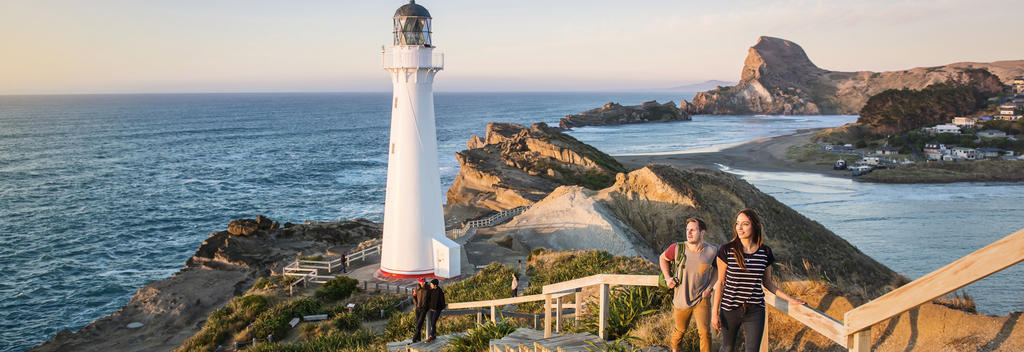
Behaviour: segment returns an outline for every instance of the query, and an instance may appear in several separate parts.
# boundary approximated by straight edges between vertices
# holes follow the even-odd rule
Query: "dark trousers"
[[[732,352],[735,348],[735,341],[741,324],[744,330],[744,343],[746,352],[755,352],[759,351],[760,345],[764,330],[765,320],[765,309],[762,305],[745,304],[730,311],[724,310],[720,311],[720,321],[722,325],[723,337],[723,343],[720,352]]]
[[[412,342],[416,342],[420,341],[421,332],[423,328],[424,323],[429,311],[425,309],[421,309],[417,308],[415,311],[415,332],[412,338]]]
[[[430,320],[428,332],[428,337],[436,338],[436,329],[438,321],[440,317],[441,311],[439,310],[430,310],[429,312]]]

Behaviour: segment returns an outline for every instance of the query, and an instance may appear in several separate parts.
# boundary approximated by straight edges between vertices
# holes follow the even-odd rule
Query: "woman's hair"
[[[752,234],[752,240],[756,245],[756,247],[760,247],[762,243],[763,232],[761,222],[755,211],[751,209],[747,208],[741,210],[737,213],[736,218],[741,214],[746,215],[751,222]],[[743,271],[747,271],[743,258],[742,245],[737,233],[735,224],[734,222],[733,229],[734,235],[731,241],[728,243],[732,245],[732,252],[737,263]]]

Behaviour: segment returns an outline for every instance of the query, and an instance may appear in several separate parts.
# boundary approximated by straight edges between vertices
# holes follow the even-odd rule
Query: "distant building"
[[[880,164],[880,158],[878,157],[872,157],[868,156],[870,157],[863,157],[861,161],[862,163],[867,165],[876,166]]]
[[[1004,149],[998,148],[987,147],[985,148],[978,148],[977,150],[979,158],[996,158],[1000,157],[1004,153]]]
[[[999,106],[999,112],[998,119],[1003,120],[1011,121],[1016,120],[1020,118],[1020,116],[1015,115],[1015,111],[1017,107],[1017,104],[1010,102],[1012,103],[1004,103]]]
[[[976,118],[972,117],[954,117],[952,120],[952,124],[957,126],[964,127],[974,127],[976,122]]]
[[[978,159],[978,152],[976,149],[963,147],[953,147],[951,150],[951,156],[956,159],[970,160],[974,160]]]
[[[991,129],[980,131],[976,133],[979,138],[1006,138],[1007,134],[1003,131]]]
[[[960,134],[962,129],[958,126],[951,124],[944,124],[942,125],[938,125],[931,128],[931,132],[936,134],[943,133],[947,133]]]
[[[933,141],[925,144],[923,150],[928,160],[943,160],[943,155],[947,155],[949,151],[946,145]]]
[[[1013,80],[1013,90],[1015,94],[1020,94],[1024,93],[1024,77],[1018,77]]]
[[[830,151],[840,153],[846,152],[850,152],[854,151],[854,147],[852,145],[846,144],[848,145],[827,145],[824,147],[826,151]]]
[[[884,146],[880,147],[875,150],[875,154],[882,155],[894,155],[899,153],[899,148],[897,148],[889,146]]]

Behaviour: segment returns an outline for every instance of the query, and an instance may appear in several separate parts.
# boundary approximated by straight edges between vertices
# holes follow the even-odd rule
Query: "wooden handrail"
[[[545,294],[537,294],[533,295],[498,299],[482,301],[461,302],[448,304],[448,309],[463,309],[496,306],[546,300]],[[552,298],[556,298],[565,296],[576,292],[574,291],[570,291],[568,292],[562,292],[558,294],[552,295]]]
[[[639,275],[617,274],[599,274],[577,279],[543,286],[543,293],[548,294],[570,290],[574,290],[579,288],[602,284],[617,285],[642,286],[658,286],[658,276],[654,275]]]
[[[779,298],[768,290],[764,290],[764,296],[766,304],[772,306],[786,314],[843,347],[847,346],[846,328],[845,330],[843,323],[831,317],[824,313],[806,305],[790,306],[788,301]]]
[[[845,322],[847,334],[858,332],[929,301],[960,288],[1024,260],[1024,228],[903,286],[856,308],[846,313]]]

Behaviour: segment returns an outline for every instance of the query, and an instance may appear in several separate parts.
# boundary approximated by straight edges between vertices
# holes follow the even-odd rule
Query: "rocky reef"
[[[679,108],[672,101],[662,104],[657,103],[657,101],[648,101],[636,106],[623,106],[617,103],[610,102],[599,108],[589,110],[578,114],[566,116],[560,120],[559,126],[564,129],[587,126],[597,126],[630,124],[652,122],[685,121],[691,120],[690,115]]]
[[[277,223],[261,215],[254,219],[240,219],[232,221],[228,230],[211,233],[181,270],[168,278],[150,283],[140,288],[125,306],[108,316],[96,320],[74,333],[65,330],[58,332],[54,338],[35,347],[31,351],[146,351],[175,349],[200,329],[210,313],[252,286],[258,278],[269,276],[272,270],[278,272],[299,255],[348,251],[379,240],[382,233],[382,225],[363,219],[333,223],[286,224],[278,228]],[[124,328],[134,322],[144,323],[140,328]]]
[[[532,204],[542,199],[557,187],[564,185],[580,185],[593,189],[600,189],[613,183],[615,174],[626,170],[614,158],[543,123],[534,124],[528,127],[510,123],[488,123],[484,139],[473,135],[467,143],[467,149],[455,154],[460,166],[460,171],[447,193],[446,217],[450,224],[494,212]]]
[[[919,90],[933,84],[966,79],[972,70],[984,69],[998,76],[1004,84],[1024,73],[1024,60],[1000,61],[989,63],[965,62],[933,67],[922,67],[899,71],[877,72],[864,71],[852,72],[829,71],[814,65],[801,47],[795,43],[784,39],[762,36],[748,51],[738,84],[730,87],[723,87],[696,94],[691,103],[683,101],[682,109],[691,114],[780,114],[795,115],[818,114],[857,114],[870,97],[889,89],[910,89]]]

